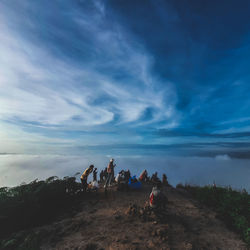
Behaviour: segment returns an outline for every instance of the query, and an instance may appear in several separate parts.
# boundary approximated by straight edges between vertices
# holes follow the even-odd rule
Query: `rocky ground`
[[[178,249],[182,250],[189,249],[206,249],[242,250],[247,248],[237,234],[231,231],[217,218],[215,213],[192,199],[189,194],[184,191],[170,187],[164,187],[164,191],[169,201],[166,209],[164,212],[164,219],[154,217],[154,215],[148,217],[142,216],[142,209],[148,200],[151,187],[145,185],[141,191],[119,192],[112,188],[106,192],[102,189],[96,193],[91,193],[86,196],[84,201],[81,206],[80,211],[74,211],[69,215],[65,215],[59,220],[50,225],[36,228],[35,231],[43,231],[46,236],[43,240],[42,249],[46,250],[53,249],[111,249]]]

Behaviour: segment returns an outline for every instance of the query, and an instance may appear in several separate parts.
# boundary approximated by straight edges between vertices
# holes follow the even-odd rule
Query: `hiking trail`
[[[165,223],[158,223],[155,221],[143,221],[137,216],[129,215],[127,211],[131,203],[143,207],[148,198],[152,187],[145,185],[141,191],[118,192],[111,188],[105,195],[104,189],[100,189],[98,193],[93,193],[89,194],[82,204],[79,212],[75,211],[50,225],[36,228],[36,230],[45,230],[49,235],[45,240],[41,249],[45,250],[56,249],[72,249],[76,250],[87,249],[127,249],[161,249],[200,250],[204,249],[215,250],[243,250],[247,249],[245,244],[236,233],[229,230],[222,221],[216,218],[216,213],[209,209],[201,205],[196,201],[184,190],[167,187],[163,189],[169,201],[167,207],[167,218]]]

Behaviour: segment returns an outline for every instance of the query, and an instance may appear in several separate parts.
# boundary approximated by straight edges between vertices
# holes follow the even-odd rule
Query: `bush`
[[[79,193],[76,191],[80,188],[80,184],[75,182],[75,178],[72,177],[61,180],[53,176],[44,181],[38,181],[36,180],[30,183],[11,188],[4,187],[0,189],[0,240],[16,231],[40,225],[45,223],[56,217],[59,213],[72,206],[79,201],[78,197]],[[13,240],[5,243],[8,245],[14,244]]]

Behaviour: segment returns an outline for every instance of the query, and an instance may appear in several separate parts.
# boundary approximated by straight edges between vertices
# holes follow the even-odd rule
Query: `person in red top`
[[[142,183],[143,182],[147,180],[148,176],[147,170],[145,168],[141,174],[140,173],[139,179]]]
[[[114,164],[114,160],[115,159],[111,158],[107,168],[108,177],[107,177],[104,187],[105,188],[108,186],[106,185],[110,186],[112,181],[112,179],[114,175],[114,168],[116,165]]]
[[[154,184],[152,191],[150,195],[149,204],[151,208],[156,209],[160,209],[165,208],[168,201],[167,197],[163,194],[162,190],[162,186],[160,182],[158,182],[155,186]]]

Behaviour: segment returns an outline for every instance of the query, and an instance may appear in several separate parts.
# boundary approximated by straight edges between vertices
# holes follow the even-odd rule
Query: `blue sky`
[[[249,1],[183,1],[140,0],[134,1],[108,0],[42,1],[17,1],[1,0],[0,8],[0,152],[21,153],[40,153],[66,151],[70,153],[79,152],[84,148],[104,150],[106,154],[114,148],[148,151],[156,150],[182,152],[190,154],[206,155],[227,154],[233,157],[249,158],[250,120],[250,71],[250,5]]]

